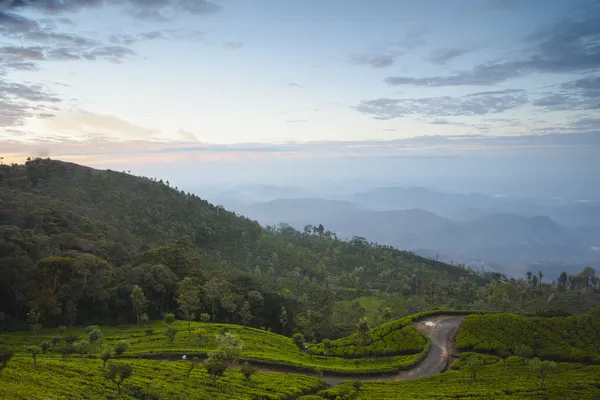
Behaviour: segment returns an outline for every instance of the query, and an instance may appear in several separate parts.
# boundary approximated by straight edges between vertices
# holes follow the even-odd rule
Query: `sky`
[[[28,156],[46,156],[101,167],[131,170],[145,174],[166,174],[189,182],[211,176],[245,179],[258,175],[294,179],[335,171],[338,177],[349,171],[365,179],[376,172],[393,178],[395,169],[408,175],[430,168],[429,177],[444,179],[445,174],[470,174],[474,168],[484,170],[478,180],[490,176],[510,178],[516,173],[550,180],[558,175],[567,180],[577,177],[587,186],[592,181],[600,147],[600,0],[371,0],[287,1],[273,0],[0,0],[0,154],[6,162],[21,162]]]

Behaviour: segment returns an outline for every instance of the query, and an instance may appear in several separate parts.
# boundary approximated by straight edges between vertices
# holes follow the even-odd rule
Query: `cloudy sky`
[[[589,148],[600,144],[600,0],[426,0],[331,0],[325,1],[231,0],[0,0],[0,153],[7,160],[21,161],[26,156],[44,155],[97,165],[130,165],[161,162],[233,162],[254,160],[433,155],[495,154],[527,150],[534,153],[569,148]]]

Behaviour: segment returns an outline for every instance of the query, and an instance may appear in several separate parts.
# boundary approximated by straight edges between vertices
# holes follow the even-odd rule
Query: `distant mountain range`
[[[487,196],[479,194],[452,194],[438,192],[423,188],[408,188],[390,187],[372,190],[348,196],[343,200],[333,200],[321,198],[285,198],[248,204],[229,205],[237,212],[267,225],[286,223],[300,230],[307,224],[322,224],[342,238],[357,236],[402,249],[411,250],[421,255],[455,263],[464,263],[476,267],[483,266],[510,274],[522,274],[526,268],[537,268],[542,265],[562,266],[577,269],[583,264],[600,265],[600,204],[591,202],[565,203],[558,199],[538,200]]]

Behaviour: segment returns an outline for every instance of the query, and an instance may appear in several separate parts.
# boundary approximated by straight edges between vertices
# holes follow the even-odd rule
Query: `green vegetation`
[[[189,369],[188,361],[162,362],[135,359],[137,360],[114,361],[114,367],[126,365],[131,366],[131,375],[120,384],[121,399],[219,399],[285,399],[294,398],[324,387],[324,383],[316,378],[296,374],[257,373],[252,376],[251,385],[240,371],[234,370],[225,373],[224,379],[217,379],[214,386],[205,367],[199,366],[192,371],[189,378],[185,378]],[[68,399],[115,398],[118,390],[117,383],[123,376],[121,370],[115,370],[114,381],[110,371],[104,371],[102,360],[95,360],[72,358],[65,360],[46,358],[40,361],[37,368],[33,369],[31,363],[23,358],[14,358],[0,377],[0,398],[11,399]]]
[[[517,355],[531,357],[536,356],[542,359],[562,361],[591,362],[600,363],[600,308],[595,308],[580,316],[560,317],[527,317],[511,314],[470,315],[464,320],[462,332],[457,336],[457,347],[462,350],[473,350],[479,352],[492,352],[498,354],[502,351]]]
[[[512,357],[505,363],[486,360],[487,364],[477,372],[477,381],[473,380],[473,372],[468,368],[453,370],[427,378],[410,381],[387,382],[373,381],[362,382],[358,397],[356,397],[356,389],[352,382],[347,382],[337,387],[319,392],[319,397],[314,397],[310,400],[324,399],[357,399],[361,400],[380,399],[393,400],[398,399],[429,399],[433,400],[454,399],[553,399],[594,400],[600,398],[600,366],[587,366],[580,364],[562,363],[558,365],[558,374],[548,375],[541,386],[539,371],[533,370],[528,366],[522,366],[519,359]]]
[[[456,267],[369,242],[362,237],[343,242],[325,229],[301,233],[287,226],[262,228],[258,224],[156,180],[112,171],[101,171],[57,161],[36,159],[21,165],[0,165],[0,302],[4,308],[2,329],[13,330],[29,326],[35,333],[43,326],[134,322],[142,326],[146,317],[159,320],[166,313],[177,312],[178,317],[191,321],[201,314],[209,314],[214,321],[245,324],[287,334],[298,330],[309,340],[342,337],[352,333],[361,316],[334,312],[336,302],[367,296],[413,298],[416,304],[430,298],[428,282],[435,281],[436,297],[444,303],[465,301],[468,294],[491,278],[462,267]],[[178,289],[185,278],[191,279],[184,296]],[[191,299],[187,294],[195,295],[195,288],[200,288],[199,299]],[[285,323],[281,318],[282,307],[286,312]],[[382,322],[371,318],[370,325]],[[471,289],[458,291],[460,285]]]
[[[300,350],[293,340],[287,337],[263,330],[237,325],[191,322],[192,334],[176,334],[172,343],[164,334],[170,329],[187,329],[187,321],[176,321],[169,325],[158,321],[151,321],[148,325],[154,332],[148,336],[145,328],[139,328],[135,325],[112,327],[102,326],[103,346],[94,343],[87,348],[89,356],[104,359],[105,353],[108,358],[130,357],[163,358],[173,355],[180,356],[185,354],[189,357],[196,355],[202,358],[212,355],[220,347],[217,338],[224,333],[236,334],[244,344],[240,354],[240,359],[257,363],[290,367],[302,371],[313,371],[319,369],[325,372],[355,374],[366,374],[387,373],[410,367],[423,358],[428,348],[427,342],[423,339],[423,345],[417,354],[364,358],[350,361],[340,357],[326,357],[312,354]],[[24,355],[26,345],[32,345],[55,335],[55,329],[42,329],[37,337],[29,332],[7,333],[0,336],[0,345],[23,350]],[[67,356],[78,352],[72,347],[63,348],[59,343],[47,353],[52,357],[61,354],[59,350],[65,350]],[[71,327],[70,331],[77,343],[84,342],[89,343],[81,339],[86,337],[85,329],[80,327]],[[113,349],[114,354],[105,352],[107,347]]]

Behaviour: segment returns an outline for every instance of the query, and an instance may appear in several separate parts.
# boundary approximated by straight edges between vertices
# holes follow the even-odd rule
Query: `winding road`
[[[390,375],[335,375],[324,372],[320,378],[326,382],[329,386],[336,386],[345,381],[351,380],[370,381],[385,380],[389,381],[402,380],[410,380],[427,377],[442,372],[447,368],[452,352],[453,340],[455,335],[458,331],[465,317],[463,316],[452,316],[443,315],[429,318],[412,324],[416,329],[431,338],[431,346],[426,358],[413,367]],[[258,366],[259,370],[267,372],[292,373],[317,376],[309,372],[302,372],[294,371],[289,368],[262,366]]]

